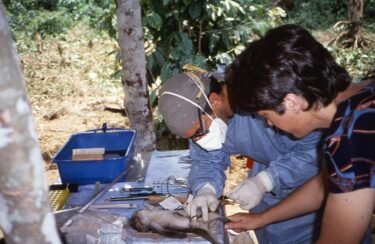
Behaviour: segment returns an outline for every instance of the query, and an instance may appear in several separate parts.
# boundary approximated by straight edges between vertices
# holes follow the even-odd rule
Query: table
[[[120,202],[109,202],[108,199],[114,197],[124,196],[124,193],[120,191],[125,187],[153,187],[156,193],[187,194],[189,189],[187,183],[187,179],[190,169],[191,161],[189,157],[189,150],[179,150],[175,151],[153,151],[144,182],[119,182],[112,186],[109,191],[99,198],[94,204],[98,206],[105,204],[111,204],[114,206]],[[110,219],[110,214],[123,218],[130,218],[135,211],[145,208],[145,200],[130,200],[125,203],[136,204],[136,208],[127,209],[121,208],[110,208],[103,210],[99,210],[90,208],[87,214],[95,215],[93,222],[97,222],[89,228],[87,224],[81,224],[79,228],[84,228],[88,234],[84,236],[78,232],[69,237],[74,240],[74,243],[86,243],[88,236],[94,239],[99,237],[95,234],[95,230],[104,224],[100,221],[106,219]],[[161,236],[155,233],[140,233],[124,224],[124,228],[120,230],[120,238],[127,243],[168,243],[172,244],[191,243],[210,243],[202,237],[190,233],[185,239],[177,239]],[[83,185],[78,188],[78,193],[72,193],[65,204],[65,208],[72,208],[83,205],[93,198],[98,190],[98,185]],[[216,236],[220,243],[226,243],[227,237],[222,223],[218,221],[216,229]],[[88,216],[80,216],[84,219]],[[115,239],[115,234],[111,236]]]

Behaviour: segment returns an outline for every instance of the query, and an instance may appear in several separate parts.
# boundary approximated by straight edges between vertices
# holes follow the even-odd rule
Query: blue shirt
[[[218,197],[222,194],[223,189],[226,177],[224,172],[230,163],[229,155],[238,154],[254,159],[254,164],[249,176],[253,176],[264,170],[272,177],[274,187],[271,193],[266,193],[260,204],[251,210],[251,212],[261,212],[271,207],[286,197],[293,191],[319,172],[317,145],[321,137],[321,133],[315,132],[300,140],[293,139],[273,128],[267,127],[264,120],[256,116],[252,116],[247,114],[236,114],[228,121],[228,129],[225,142],[222,149],[208,152],[204,150],[193,142],[190,142],[190,155],[193,160],[192,167],[189,176],[189,183],[194,194],[205,184],[208,182],[215,187]],[[257,238],[260,243],[312,243],[319,231],[319,219],[316,212],[274,224],[269,225],[256,231]]]

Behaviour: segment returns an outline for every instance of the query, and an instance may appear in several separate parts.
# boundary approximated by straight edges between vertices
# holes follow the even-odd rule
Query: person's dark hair
[[[288,93],[292,93],[303,96],[309,104],[307,110],[311,108],[314,104],[321,104],[325,106],[332,102],[338,93],[346,89],[350,83],[351,79],[347,71],[338,65],[330,54],[308,31],[297,25],[286,25],[270,30],[262,39],[252,42],[238,57],[231,65],[230,70],[226,77],[226,81],[228,84],[228,90],[235,105],[240,109],[251,112],[255,112],[261,110],[273,110],[281,114],[285,111],[282,105],[283,100]]]
[[[221,82],[216,79],[212,74],[209,78],[210,80],[210,84],[209,93],[207,95],[208,98],[211,93],[222,94],[223,86],[224,86],[224,82]],[[207,113],[211,113],[213,112],[211,108],[207,103],[204,109]]]
[[[221,82],[217,80],[214,76],[210,76],[210,90],[208,95],[212,93],[222,94],[220,93],[222,93],[223,85],[224,87],[224,82]]]

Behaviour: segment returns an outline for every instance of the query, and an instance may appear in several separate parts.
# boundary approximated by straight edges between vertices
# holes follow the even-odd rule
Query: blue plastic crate
[[[53,160],[57,164],[61,180],[65,184],[67,183],[84,185],[85,184],[92,184],[96,182],[107,183],[111,182],[129,166],[134,152],[134,142],[136,134],[135,130],[117,129],[107,129],[105,130],[99,129],[73,134],[57,153]],[[113,158],[106,157],[102,160],[83,160],[85,161],[72,160],[72,150],[81,148],[105,148],[106,154],[113,154],[114,152],[118,155]]]

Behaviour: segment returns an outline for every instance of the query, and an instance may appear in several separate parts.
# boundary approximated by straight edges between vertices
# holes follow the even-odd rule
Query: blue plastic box
[[[129,165],[133,156],[134,150],[134,142],[136,134],[135,130],[117,129],[107,129],[105,130],[99,129],[79,133],[72,135],[69,139],[57,153],[53,160],[57,165],[62,183],[67,184],[67,183],[84,185],[87,184],[92,184],[96,182],[105,183],[111,182],[125,170]],[[105,156],[103,160],[86,160],[82,161],[72,160],[72,150],[81,148],[105,148],[105,154],[110,157]],[[120,180],[124,181],[125,179]]]

